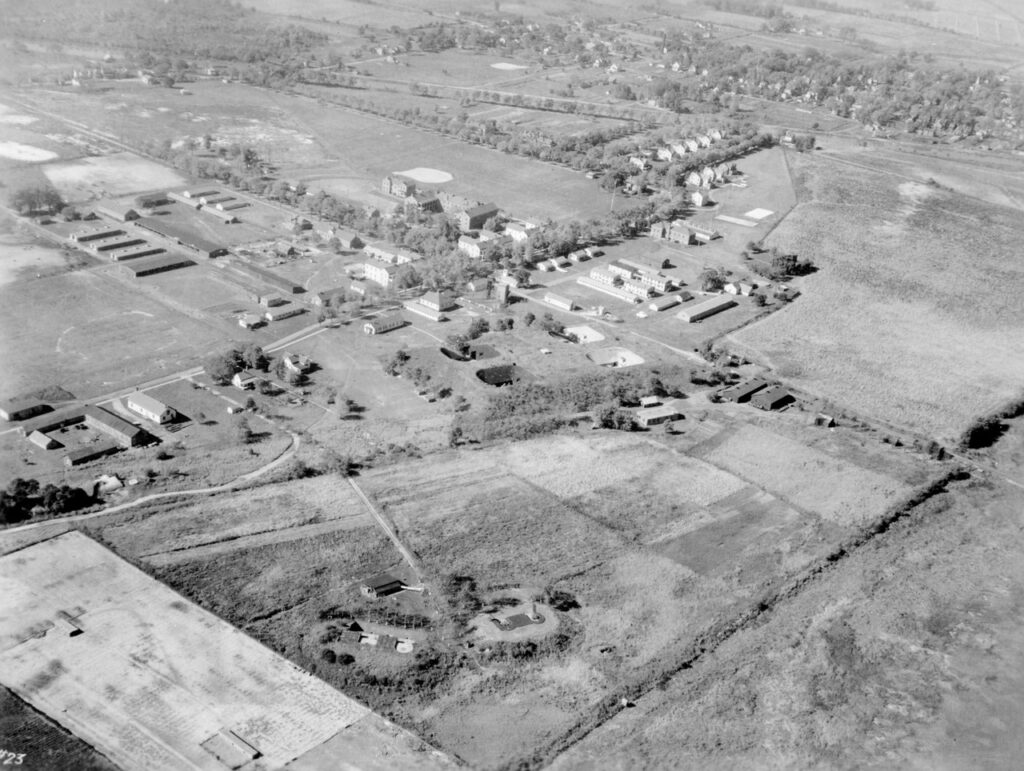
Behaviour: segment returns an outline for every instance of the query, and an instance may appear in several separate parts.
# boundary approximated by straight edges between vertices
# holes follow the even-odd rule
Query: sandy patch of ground
[[[422,167],[418,167],[410,169],[394,173],[424,184],[441,184],[452,181],[454,177],[450,173],[437,169]]]
[[[44,269],[63,266],[64,258],[60,252],[50,248],[12,243],[4,239],[0,239],[0,287],[18,279],[20,273],[29,269],[36,269],[38,273]]]
[[[756,208],[745,213],[744,216],[755,220],[761,220],[773,214],[773,211],[762,208]]]
[[[498,63],[494,63],[490,65],[494,69],[510,71],[513,70],[523,70],[529,68],[525,65],[520,65],[504,62],[500,62]]]
[[[0,157],[9,158],[14,160],[30,162],[34,163],[48,161],[58,157],[56,153],[39,148],[11,141],[2,141],[0,144]]]
[[[566,333],[575,334],[581,343],[587,343],[603,341],[606,337],[595,330],[588,326],[575,326],[566,328]]]

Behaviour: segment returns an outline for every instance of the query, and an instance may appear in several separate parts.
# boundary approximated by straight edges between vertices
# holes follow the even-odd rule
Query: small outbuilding
[[[30,433],[28,437],[29,442],[45,450],[50,450],[57,449],[63,446],[62,444],[47,434],[37,430]]]
[[[363,582],[360,587],[361,592],[366,596],[372,598],[379,598],[394,594],[404,589],[405,585],[403,581],[388,573],[382,573]]]

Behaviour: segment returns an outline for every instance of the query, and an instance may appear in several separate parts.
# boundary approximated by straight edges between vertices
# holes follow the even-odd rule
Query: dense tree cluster
[[[90,505],[93,501],[86,491],[65,485],[58,486],[50,484],[41,487],[37,480],[17,478],[10,482],[6,489],[0,491],[0,521],[7,523],[19,522],[31,517],[34,510],[40,510],[46,514],[53,515],[70,512]]]
[[[61,0],[7,2],[4,7],[5,34],[15,40],[51,40],[59,44],[77,44],[106,49],[115,40],[119,49],[140,52],[139,65],[155,65],[161,55],[182,56],[247,63],[282,62],[327,43],[327,35],[300,26],[273,24],[271,20],[236,2],[208,3],[201,0],[114,0],[99,8],[90,3]]]
[[[654,83],[652,92],[666,107],[675,107],[664,94],[675,91],[687,98],[722,103],[733,95],[746,95],[775,100],[796,100],[823,107],[839,117],[853,118],[867,125],[935,136],[1004,133],[1024,125],[1024,86],[1009,82],[992,70],[943,69],[931,63],[929,58],[903,52],[884,57],[849,61],[808,48],[801,52],[768,51],[714,41],[693,41],[686,35],[676,35],[666,41],[666,60],[685,64],[692,75]]]
[[[224,352],[207,357],[204,361],[204,369],[214,382],[221,385],[227,384],[237,372],[247,369],[266,371],[270,361],[260,346],[250,343],[240,347],[234,347]]]
[[[64,208],[64,202],[59,193],[52,187],[48,185],[33,185],[16,189],[9,195],[9,205],[18,212],[25,213],[35,213],[39,212],[52,213],[60,211]]]

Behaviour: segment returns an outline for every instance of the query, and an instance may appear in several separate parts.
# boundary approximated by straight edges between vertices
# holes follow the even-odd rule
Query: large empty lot
[[[804,280],[804,296],[787,309],[732,336],[744,350],[760,354],[782,376],[849,408],[947,440],[957,436],[973,419],[1020,395],[1024,376],[1024,325],[1019,311],[1024,269],[1015,259],[1022,234],[1020,213],[935,187],[823,159],[797,155],[791,159],[801,192],[801,203],[772,235],[768,242],[814,260],[820,271]]]
[[[121,767],[175,770],[187,768],[220,770],[261,758],[260,768],[278,768],[346,730],[359,742],[366,730],[359,725],[369,711],[178,595],[81,534],[69,533],[0,558],[0,578],[7,612],[0,627],[0,670],[3,682],[26,701],[95,746]]]
[[[6,364],[0,373],[0,394],[11,395],[59,384],[81,398],[103,393],[191,365],[207,351],[220,345],[225,333],[165,306],[146,295],[93,271],[78,271],[34,280],[22,281],[0,287],[0,360]]]

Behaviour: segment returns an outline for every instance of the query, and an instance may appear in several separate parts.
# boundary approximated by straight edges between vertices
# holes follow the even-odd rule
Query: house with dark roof
[[[366,580],[361,584],[360,589],[365,596],[376,599],[396,593],[404,589],[405,585],[402,580],[388,573],[383,573]]]

